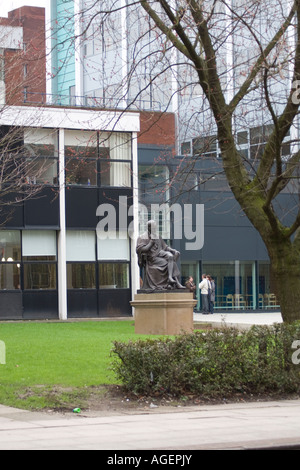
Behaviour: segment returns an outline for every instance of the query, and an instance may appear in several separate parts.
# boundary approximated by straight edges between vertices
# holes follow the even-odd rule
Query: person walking
[[[207,275],[207,278],[210,284],[210,288],[209,303],[209,310],[210,314],[213,314],[214,312],[215,294],[215,283],[213,279],[210,275]]]
[[[207,278],[206,274],[203,274],[202,276],[202,280],[199,284],[199,289],[201,290],[202,308],[202,313],[205,315],[209,314],[209,294],[210,284],[208,279]]]

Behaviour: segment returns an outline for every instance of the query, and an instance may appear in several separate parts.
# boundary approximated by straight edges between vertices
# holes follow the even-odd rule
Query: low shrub
[[[242,332],[235,328],[225,327],[208,331],[182,335],[172,338],[162,338],[113,343],[113,370],[126,389],[136,394],[159,395],[170,394],[174,396],[182,396],[189,393],[205,396],[223,396],[235,393],[294,393],[299,390],[300,382],[300,365],[294,364],[292,358],[294,352],[292,348],[293,342],[300,339],[300,323],[291,325],[277,324],[270,326],[254,326],[250,329]]]

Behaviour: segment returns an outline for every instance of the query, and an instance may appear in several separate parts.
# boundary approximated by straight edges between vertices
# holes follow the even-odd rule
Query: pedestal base
[[[182,291],[171,292],[137,293],[131,303],[135,310],[134,314],[135,326],[135,334],[171,335],[176,335],[185,333],[189,333],[193,331],[193,309],[197,302],[193,297],[193,293]]]

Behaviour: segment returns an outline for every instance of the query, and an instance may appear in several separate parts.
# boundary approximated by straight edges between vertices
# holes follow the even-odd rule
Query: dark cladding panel
[[[58,298],[57,291],[23,291],[23,297],[24,319],[49,319],[58,318]]]
[[[116,230],[127,230],[129,225],[132,220],[132,216],[128,216],[130,208],[133,204],[133,197],[131,189],[118,189],[99,189],[98,207],[102,205],[104,209],[107,204],[111,207],[113,212]],[[99,208],[99,215],[101,211],[101,213],[103,218],[106,218],[106,213]],[[101,219],[100,215],[97,219],[97,224]]]
[[[97,294],[96,290],[90,291],[82,289],[83,290],[68,290],[68,318],[90,318],[98,316],[97,309]]]
[[[205,227],[204,240],[204,245],[202,255],[204,260],[216,261],[237,260],[247,260],[268,259],[266,250],[263,250],[263,243],[258,233],[254,228],[249,227]]]
[[[130,304],[131,298],[131,293],[130,289],[100,289],[99,294],[98,300],[99,304],[99,317],[113,317],[132,316],[132,308]]]
[[[97,188],[79,188],[74,187],[66,189],[66,224],[67,228],[81,228],[85,229],[92,228],[96,229],[97,220],[96,213],[97,208],[98,204],[98,197]]]
[[[0,227],[19,228],[24,227],[24,216],[23,203],[16,205],[11,205],[10,202],[16,200],[17,194],[13,194],[11,193],[1,198],[2,203],[0,209]]]
[[[24,202],[24,223],[25,227],[48,227],[59,228],[59,197],[57,193],[57,188],[45,187],[36,195],[28,200]]]
[[[0,294],[0,320],[11,320],[22,319],[23,315],[22,295],[22,291],[14,292],[5,292],[1,291]]]

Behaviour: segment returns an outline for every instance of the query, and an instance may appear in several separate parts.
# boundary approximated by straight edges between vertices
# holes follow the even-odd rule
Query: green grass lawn
[[[85,321],[65,323],[53,322],[46,323],[42,322],[0,323],[0,340],[5,343],[6,359],[6,364],[0,364],[0,404],[24,408],[39,408],[60,406],[63,402],[67,407],[69,402],[76,402],[76,398],[83,399],[88,390],[92,386],[99,386],[105,384],[117,384],[112,369],[110,353],[113,341],[125,341],[139,337],[134,332],[134,321],[130,319],[125,321]],[[54,396],[53,389],[56,385],[65,390]]]

